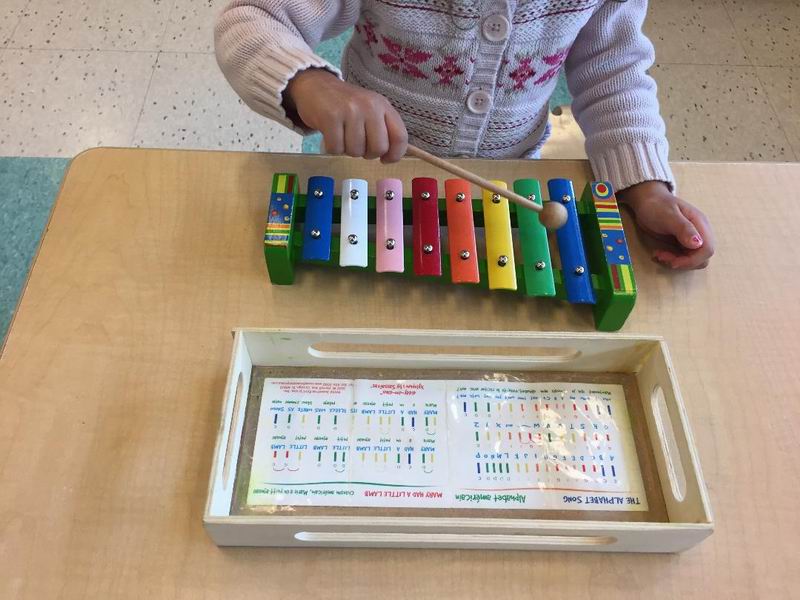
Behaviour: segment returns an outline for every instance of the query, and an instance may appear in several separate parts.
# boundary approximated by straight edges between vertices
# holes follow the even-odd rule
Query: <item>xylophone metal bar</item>
[[[306,206],[303,233],[302,260],[307,261],[329,261],[331,256],[331,244],[334,202],[334,190],[335,182],[332,177],[316,176],[309,179],[306,200]]]
[[[532,296],[553,297],[556,293],[552,262],[547,232],[544,226],[539,222],[538,215],[533,211],[515,207],[520,237],[525,288],[527,295]],[[544,203],[539,182],[534,179],[521,179],[514,182],[514,189],[517,193],[526,197],[539,204]]]
[[[375,200],[376,210],[375,220],[376,226],[376,271],[380,273],[391,272],[403,273],[405,268],[404,261],[404,226],[403,203],[403,186],[401,181],[396,179],[382,179],[377,184],[377,191]]]
[[[342,184],[339,266],[367,267],[369,242],[368,237],[368,210],[369,206],[368,185],[366,181],[361,179],[345,179]]]
[[[483,194],[484,227],[487,252],[487,267],[489,279],[489,289],[496,289],[517,290],[517,282],[509,205],[509,200],[484,189]],[[508,185],[502,181],[493,181],[494,184],[505,189]]]
[[[552,179],[548,182],[549,200],[559,202],[566,208],[568,215],[567,222],[555,232],[558,246],[567,298],[572,303],[580,303],[595,304],[594,291],[588,261],[586,257],[577,210],[577,201],[571,181],[566,179]]]
[[[445,181],[446,215],[448,231],[450,276],[453,283],[471,283],[476,284],[480,282],[478,256],[475,233],[471,183],[461,179],[449,179]]]
[[[601,331],[615,331],[621,327],[635,305],[636,289],[630,262],[630,256],[613,191],[607,183],[598,182],[587,185],[580,200],[575,200],[578,230],[584,244],[589,273],[587,278],[590,283],[597,300],[593,307],[596,326]],[[297,177],[284,173],[275,175],[265,236],[265,254],[271,281],[276,284],[291,284],[294,279],[294,264],[304,247],[303,224],[306,217],[306,205],[312,200],[298,192]],[[522,228],[519,237],[522,262],[515,265],[516,278],[525,284],[518,286],[518,291],[531,295],[528,287],[529,261],[525,258],[526,212],[512,207],[509,216],[512,228]],[[561,269],[551,267],[554,298],[568,300],[567,287],[569,273],[564,274]],[[472,200],[472,212],[474,227],[479,228],[485,227],[485,216],[481,200]],[[479,257],[477,261],[479,276],[478,286],[489,287],[488,260]],[[449,230],[451,225],[445,199],[436,202],[438,209],[437,216]],[[410,246],[403,250],[404,273],[413,273],[414,254]],[[331,257],[327,264],[340,263],[340,240],[332,239],[330,245]],[[413,211],[413,198],[401,198],[403,217],[407,225]],[[368,197],[368,223],[377,223],[377,198]],[[377,267],[377,254],[374,242],[367,247],[367,266],[373,269]],[[446,256],[440,261],[441,273],[448,278],[452,277],[451,256]],[[340,196],[334,196],[333,223],[340,222],[342,201]],[[524,193],[533,180],[519,180],[513,184],[518,192],[527,195],[535,192]]]
[[[442,276],[438,184],[437,180],[432,178],[414,178],[412,182],[412,212],[414,273],[419,276]]]

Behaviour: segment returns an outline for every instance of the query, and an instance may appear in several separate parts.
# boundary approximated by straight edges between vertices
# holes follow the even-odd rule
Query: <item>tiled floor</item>
[[[218,69],[213,53],[212,21],[226,0],[0,0],[0,140],[0,156],[72,156],[92,146],[133,146],[249,150],[300,151],[302,138],[252,113],[231,90]]]
[[[800,65],[800,0],[653,0],[645,30],[656,46],[657,63],[651,72],[659,85],[659,96],[672,148],[672,159],[705,160],[762,160],[795,161],[800,159],[799,129],[800,103],[796,94],[792,97],[791,80],[792,68]]]
[[[0,0],[0,156],[73,156],[85,148],[100,145],[299,151],[301,138],[253,114],[238,100],[219,72],[212,51],[212,23],[224,0]],[[646,31],[656,45],[657,63],[651,71],[659,85],[659,92],[674,159],[709,160],[798,160],[800,156],[800,0],[652,0]],[[568,110],[560,117],[554,117],[554,136],[544,156],[583,156],[581,135]]]

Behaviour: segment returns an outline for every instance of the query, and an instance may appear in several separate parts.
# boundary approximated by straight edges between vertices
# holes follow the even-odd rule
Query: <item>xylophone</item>
[[[499,194],[484,190],[480,198],[473,198],[471,183],[462,179],[445,180],[444,199],[440,198],[438,180],[422,176],[411,180],[411,198],[405,197],[403,183],[395,178],[377,181],[375,197],[368,194],[368,182],[360,178],[341,181],[341,196],[335,193],[335,180],[325,176],[310,176],[305,194],[299,192],[298,176],[288,173],[276,173],[273,178],[264,243],[269,276],[273,284],[286,285],[294,283],[296,261],[338,265],[342,267],[371,268],[380,273],[412,273],[417,276],[446,277],[456,284],[481,285],[490,289],[515,291],[536,297],[555,297],[575,304],[592,304],[597,330],[617,331],[635,306],[636,290],[629,251],[612,185],[604,182],[588,182],[580,199],[576,198],[570,179],[552,179],[547,182],[549,201],[561,203],[567,211],[567,222],[555,232],[555,247],[551,250],[547,232],[535,211],[512,204]],[[513,183],[512,191],[542,205],[543,199],[539,180],[522,178]],[[495,185],[508,190],[506,182],[494,181]],[[411,224],[411,232],[406,240],[405,225]]]

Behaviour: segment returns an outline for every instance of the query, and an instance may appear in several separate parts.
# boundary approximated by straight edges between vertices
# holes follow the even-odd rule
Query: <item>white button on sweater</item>
[[[483,33],[485,38],[490,41],[497,42],[507,39],[510,28],[510,24],[504,15],[492,15],[484,20],[483,25]]]

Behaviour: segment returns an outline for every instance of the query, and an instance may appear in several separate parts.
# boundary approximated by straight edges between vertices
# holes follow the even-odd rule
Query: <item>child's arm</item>
[[[670,250],[659,250],[654,255],[655,260],[674,268],[700,268],[706,265],[714,250],[713,233],[706,217],[698,209],[673,195],[674,179],[668,163],[668,147],[664,123],[660,116],[655,81],[646,73],[654,60],[654,48],[640,30],[647,11],[647,0],[607,0],[584,27],[571,50],[565,65],[568,84],[573,97],[573,112],[586,137],[586,149],[596,177],[610,181],[619,191],[618,198],[632,207],[642,228],[658,237],[668,237],[677,244]]]
[[[355,24],[359,14],[360,0],[232,0],[219,16],[215,29],[215,48],[219,65],[231,85],[247,105],[257,112],[300,132],[306,133],[302,125],[287,114],[284,105],[283,93],[294,76],[310,68],[324,69],[341,78],[340,70],[314,53],[312,49],[324,39],[336,36]]]
[[[321,40],[336,36],[355,24],[359,16],[361,2],[357,0],[234,0],[225,8],[216,25],[215,42],[218,62],[230,84],[248,106],[257,112],[301,133],[317,130],[323,133],[327,152],[396,161],[405,153],[407,134],[401,118],[386,99],[379,95],[342,81],[340,71],[312,51]]]

